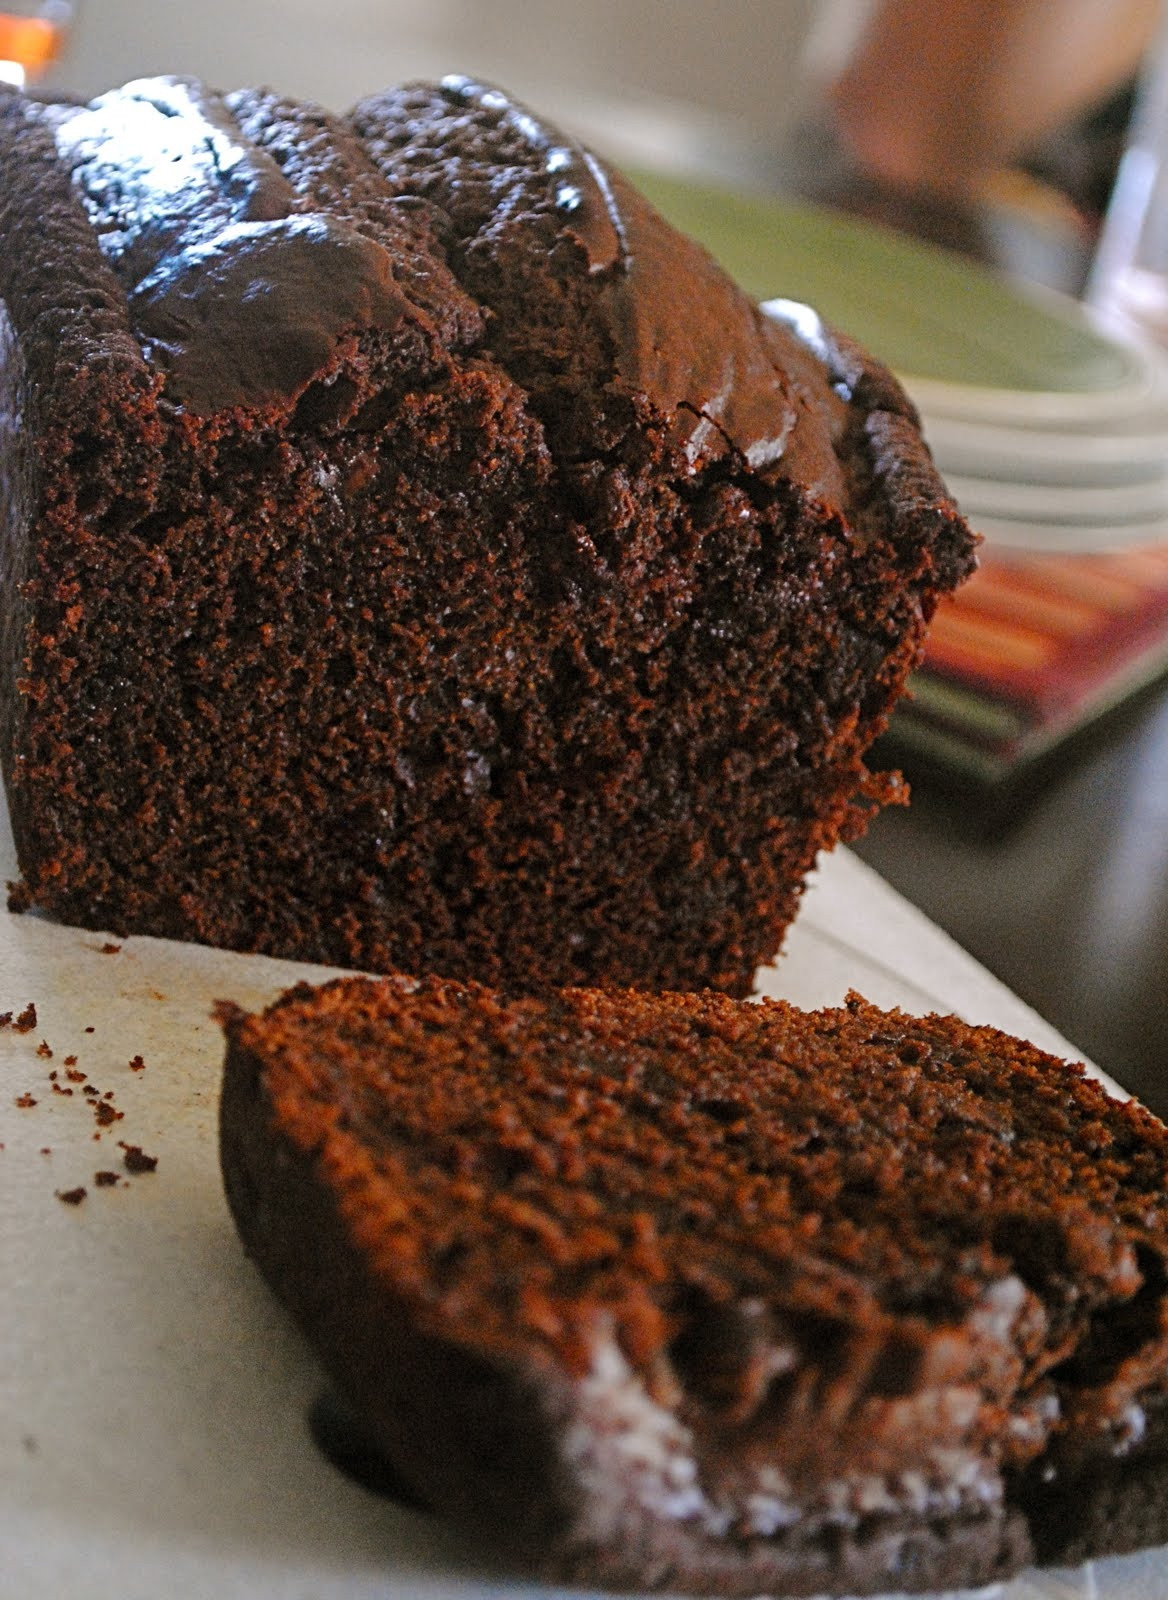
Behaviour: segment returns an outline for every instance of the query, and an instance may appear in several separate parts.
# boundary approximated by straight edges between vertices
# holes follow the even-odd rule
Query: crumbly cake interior
[[[746,992],[757,964],[775,952],[817,849],[854,830],[889,788],[868,777],[862,758],[915,658],[936,597],[969,570],[972,541],[930,468],[904,395],[844,341],[803,337],[768,319],[612,174],[499,94],[462,79],[378,96],[344,120],[260,90],[221,95],[184,81],[147,80],[78,108],[8,100],[0,110],[0,286],[18,353],[7,369],[22,427],[0,475],[8,508],[0,548],[9,601],[0,710],[11,811],[29,897],[65,920],[359,966],[470,975],[518,988],[589,979]]]
[[[1085,1075],[993,1030],[878,1011],[861,1001],[810,1016],[778,1003],[744,1007],[722,997],[568,993],[512,1003],[471,985],[354,981],[292,993],[260,1019],[231,1012],[223,1123],[227,1191],[247,1247],[306,1328],[337,1382],[416,1491],[578,1577],[756,1593],[765,1579],[797,1594],[991,1582],[1033,1556],[1068,1556],[1168,1537],[1168,1230],[1165,1207],[1168,1134],[1140,1107],[1115,1103]]]

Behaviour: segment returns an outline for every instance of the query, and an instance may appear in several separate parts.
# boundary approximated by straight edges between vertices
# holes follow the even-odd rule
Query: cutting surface
[[[222,1046],[210,1009],[219,997],[259,1008],[294,980],[326,976],[318,969],[147,939],[117,940],[23,916],[0,915],[0,1030],[0,1600],[367,1600],[493,1600],[541,1592],[507,1579],[432,1520],[375,1497],[342,1477],[313,1446],[306,1417],[323,1386],[315,1364],[240,1251],[221,1193],[215,1129]],[[837,1002],[854,986],[882,1005],[955,1010],[1071,1054],[1065,1042],[854,858],[840,851],[821,868],[781,962],[761,975],[761,989],[812,1006]],[[1163,1552],[1067,1573],[1027,1575],[1002,1591],[1003,1600],[1154,1600]],[[0,850],[4,878],[16,875],[7,841]]]

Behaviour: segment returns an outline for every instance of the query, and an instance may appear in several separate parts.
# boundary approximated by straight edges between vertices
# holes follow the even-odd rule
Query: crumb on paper
[[[121,1177],[116,1171],[106,1170],[97,1170],[94,1175],[94,1181],[98,1188],[114,1187],[121,1183]]]
[[[53,1059],[53,1051],[46,1041],[42,1039],[37,1048],[36,1054],[39,1058],[46,1059]]]
[[[0,1028],[7,1028],[12,1026],[13,1020],[13,1015],[12,1011],[0,1013]]]
[[[119,1146],[123,1151],[123,1163],[127,1170],[133,1173],[147,1173],[155,1171],[158,1165],[158,1157],[149,1155],[140,1146],[122,1141]]]
[[[13,1024],[14,1030],[22,1034],[34,1030],[37,1026],[38,1018],[35,1003],[29,1002],[16,1018]]]
[[[75,1057],[66,1057],[66,1078],[72,1083],[85,1083],[87,1075],[69,1063],[75,1063],[77,1058]]]
[[[67,1068],[76,1067],[78,1060],[77,1054],[69,1054],[64,1057],[64,1064]]]
[[[31,1093],[26,1092],[15,1098],[14,1103],[19,1109],[28,1109],[37,1105],[37,1100]]]
[[[141,1055],[137,1054],[129,1061],[128,1065],[130,1070],[135,1072],[139,1072],[145,1069],[146,1063]]]
[[[118,1110],[105,1099],[90,1101],[97,1123],[103,1127],[112,1125],[115,1121],[120,1120],[124,1117],[124,1113]]]
[[[85,1199],[87,1195],[87,1188],[79,1185],[72,1189],[55,1191],[55,1197],[66,1204],[74,1206],[80,1205]]]
[[[7,881],[7,908],[10,913],[21,914],[27,911],[33,903],[29,888],[21,881]]]
[[[84,1032],[87,1034],[93,1034],[95,1030],[94,1026],[91,1025],[84,1028]]]
[[[111,941],[107,941],[100,946],[100,953],[110,955],[120,953],[123,945]]]

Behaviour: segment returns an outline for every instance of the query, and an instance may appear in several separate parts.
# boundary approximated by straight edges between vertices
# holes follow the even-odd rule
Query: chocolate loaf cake
[[[391,92],[340,118],[259,90],[220,95],[191,82],[157,78],[69,107],[3,96],[0,117],[0,747],[26,898],[64,921],[382,970],[433,971],[525,987],[586,980],[741,991],[779,944],[816,851],[852,831],[893,786],[870,779],[862,760],[916,658],[935,601],[970,569],[972,541],[933,471],[906,398],[887,374],[803,312],[767,317],[612,171],[496,91],[462,79]]]
[[[1168,1538],[1168,1131],[1138,1106],[1113,1101],[1085,1074],[992,1029],[880,1011],[858,999],[819,1014],[719,997],[584,991],[509,1002],[476,985],[388,978],[293,989],[261,1017],[223,1008],[228,1044],[220,1130],[226,1192],[245,1246],[304,1329],[341,1394],[411,1494],[483,1533],[495,1549],[556,1580],[750,1595],[919,1590],[992,1582],[1033,1559],[1068,1559]]]

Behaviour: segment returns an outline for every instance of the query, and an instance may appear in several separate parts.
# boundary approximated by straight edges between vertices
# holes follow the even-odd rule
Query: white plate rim
[[[1083,433],[1001,427],[988,423],[928,415],[924,417],[924,432],[940,468],[947,473],[1007,478],[1013,481],[1072,486],[1094,486],[1155,481],[1168,476],[1168,416],[1159,431]]]
[[[1147,482],[1113,485],[1055,485],[947,472],[946,485],[967,517],[983,516],[1040,523],[1065,524],[1075,527],[1141,524],[1158,519],[1168,528],[1168,475]]]

